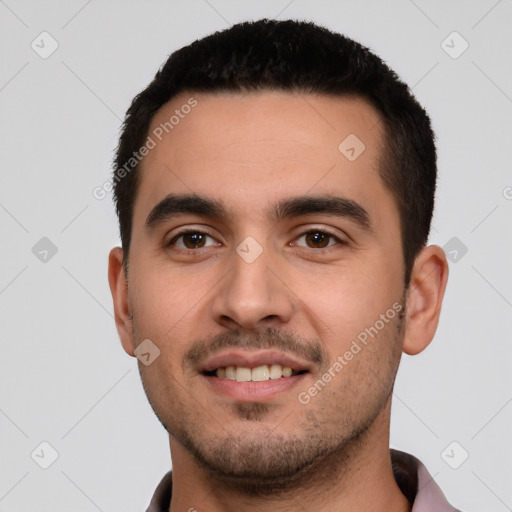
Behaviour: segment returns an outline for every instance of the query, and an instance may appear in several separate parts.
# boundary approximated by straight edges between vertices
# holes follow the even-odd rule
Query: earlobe
[[[429,345],[433,338],[437,328],[448,277],[448,263],[443,249],[435,245],[424,247],[416,258],[411,275],[410,283],[407,294],[406,313],[406,325],[403,348],[404,352],[410,355],[415,355],[421,352]]]
[[[108,269],[108,279],[113,301],[116,326],[123,348],[129,355],[134,356],[134,345],[132,325],[132,316],[129,308],[128,299],[128,285],[123,264],[123,250],[119,247],[115,247],[110,251]]]

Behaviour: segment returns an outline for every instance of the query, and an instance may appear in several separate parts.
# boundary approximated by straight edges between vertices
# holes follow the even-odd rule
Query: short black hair
[[[198,40],[174,52],[156,74],[152,82],[136,97],[127,111],[114,161],[114,193],[125,263],[128,259],[131,236],[133,211],[139,175],[137,161],[126,173],[126,164],[145,143],[153,116],[168,101],[183,92],[212,93],[236,92],[247,93],[270,90],[338,96],[355,96],[369,102],[378,112],[384,127],[385,140],[378,172],[395,199],[400,213],[402,244],[405,267],[404,281],[407,287],[415,257],[427,242],[433,212],[437,173],[435,139],[428,115],[414,97],[406,84],[378,57],[367,48],[347,37],[310,22],[289,20],[281,21],[264,19],[258,21],[241,23]]]

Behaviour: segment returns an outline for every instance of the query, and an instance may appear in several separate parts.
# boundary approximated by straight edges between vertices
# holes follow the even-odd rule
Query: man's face
[[[378,431],[385,435],[391,389],[401,354],[403,332],[398,312],[404,296],[404,269],[397,204],[377,173],[382,152],[383,129],[376,111],[361,99],[268,92],[247,94],[183,94],[158,110],[148,134],[164,123],[193,95],[198,104],[161,139],[143,160],[134,211],[129,263],[128,302],[133,318],[133,346],[148,338],[158,347],[161,355],[148,366],[139,364],[148,399],[173,440],[219,475],[243,482],[278,485],[278,477],[299,475],[304,467],[345,451],[365,434]],[[205,201],[176,201],[192,194]],[[353,134],[366,146],[356,145]],[[161,202],[169,197],[166,209]]]

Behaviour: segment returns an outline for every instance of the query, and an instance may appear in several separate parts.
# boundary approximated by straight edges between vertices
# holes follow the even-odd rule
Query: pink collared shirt
[[[415,457],[407,453],[392,449],[391,454],[392,466],[396,481],[404,495],[408,498],[412,506],[412,512],[461,512],[449,504],[441,490],[422,463]],[[172,473],[170,470],[163,478],[157,487],[146,512],[168,512],[172,495]]]

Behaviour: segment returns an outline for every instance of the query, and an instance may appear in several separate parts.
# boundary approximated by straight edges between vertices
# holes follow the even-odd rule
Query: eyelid
[[[289,244],[302,249],[311,250],[317,252],[321,251],[325,252],[337,248],[335,247],[341,245],[345,246],[349,244],[347,241],[328,231],[324,230],[314,229],[303,232],[293,239],[295,240]],[[306,245],[300,245],[295,242],[311,233],[320,233],[327,236],[331,238],[331,242],[334,241],[335,243],[333,244],[329,242],[328,246],[318,248],[310,247]]]
[[[330,236],[342,242],[348,243],[351,238],[346,232],[339,229],[331,228],[323,224],[318,224],[320,225],[302,226],[299,228],[300,230],[294,239],[298,238],[303,235],[313,232],[319,232]]]
[[[176,241],[183,236],[190,233],[196,233],[204,235],[210,238],[215,241],[217,245],[222,244],[215,237],[203,228],[186,227],[181,229],[177,232],[172,235],[166,242],[164,239],[164,247],[169,248],[167,247],[176,246]],[[191,249],[182,247],[178,247],[179,249],[192,251],[196,251],[205,247],[199,247],[196,249]],[[212,245],[206,247],[214,246]]]

